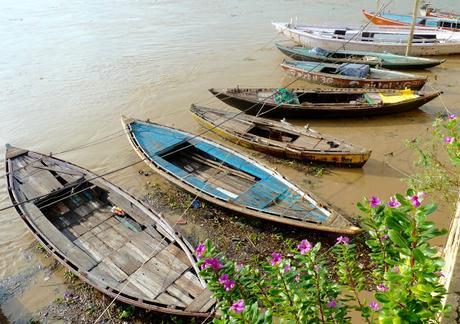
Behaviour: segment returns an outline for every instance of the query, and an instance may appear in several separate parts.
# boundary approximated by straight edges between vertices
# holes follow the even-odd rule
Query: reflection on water
[[[365,21],[361,16],[361,8],[374,8],[368,1],[360,0],[349,3],[336,0],[233,1],[193,0],[186,1],[162,0],[157,1],[87,0],[68,1],[50,0],[44,2],[3,0],[0,6],[0,38],[2,42],[0,58],[0,144],[8,143],[42,152],[56,152],[78,147],[118,131],[122,114],[146,118],[196,132],[203,131],[191,118],[187,110],[192,102],[230,109],[210,96],[206,89],[213,87],[250,86],[278,86],[293,81],[282,72],[278,65],[283,56],[273,46],[274,41],[282,40],[270,25],[270,20],[289,20],[292,16],[309,23],[360,24]],[[411,171],[411,155],[404,147],[403,140],[425,134],[436,113],[444,111],[443,104],[458,112],[459,57],[449,57],[446,64],[428,71],[418,72],[430,76],[430,86],[446,91],[442,101],[438,99],[417,111],[395,116],[357,120],[331,121],[296,121],[297,125],[308,123],[315,129],[372,149],[372,158],[362,170],[335,169],[332,173],[315,180],[313,190],[347,213],[355,213],[354,202],[373,193],[385,197],[404,188],[398,170]],[[33,240],[14,211],[0,212],[0,278],[7,278],[28,270],[32,264],[20,254],[33,244]],[[101,144],[66,153],[60,156],[99,173],[125,165],[138,159],[123,134]],[[143,179],[135,175],[140,166],[111,177],[114,181],[135,194],[142,195]],[[307,186],[306,176],[284,166],[276,167],[303,186]],[[10,204],[3,178],[0,182],[0,206]],[[395,1],[389,8],[409,13],[410,2]],[[450,8],[456,1],[442,1],[443,8]],[[312,85],[298,81],[293,86],[308,87]],[[448,224],[446,216],[437,218],[442,225]],[[28,306],[32,313],[35,305],[32,300]],[[394,168],[389,167],[384,161],[391,162]],[[43,300],[54,298],[44,294]],[[4,149],[0,150],[2,165]]]

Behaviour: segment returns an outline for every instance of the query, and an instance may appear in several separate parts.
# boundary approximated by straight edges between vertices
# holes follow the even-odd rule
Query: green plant
[[[385,204],[375,196],[357,205],[364,214],[363,227],[367,234],[367,242],[374,271],[365,271],[358,261],[356,247],[348,237],[339,236],[335,246],[326,253],[320,253],[321,243],[313,244],[304,239],[284,256],[277,252],[273,252],[270,259],[255,266],[238,264],[220,255],[209,241],[199,245],[196,249],[202,276],[218,301],[217,306],[221,315],[214,323],[271,323],[274,318],[285,323],[335,323],[350,322],[351,311],[359,311],[364,322],[401,323],[436,323],[441,315],[450,309],[443,307],[441,300],[446,294],[445,288],[440,282],[441,270],[443,263],[435,248],[428,241],[446,232],[437,228],[426,218],[436,210],[435,204],[423,205],[425,194],[408,190],[405,196],[397,194]],[[371,290],[374,298],[369,303],[362,297],[362,292]],[[336,257],[332,267],[326,262],[328,252]]]
[[[134,306],[130,305],[123,305],[118,307],[118,319],[124,320],[129,319],[133,316],[135,310]]]
[[[75,283],[78,277],[71,271],[70,270],[66,270],[64,273],[64,278],[65,282],[73,284]]]

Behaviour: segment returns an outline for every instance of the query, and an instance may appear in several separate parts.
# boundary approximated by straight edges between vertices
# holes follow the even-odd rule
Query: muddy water
[[[296,0],[214,1],[210,0],[166,1],[49,0],[44,2],[3,0],[0,5],[0,84],[0,144],[8,142],[18,146],[42,152],[59,152],[74,149],[59,156],[100,173],[137,161],[124,135],[112,136],[102,143],[83,148],[84,144],[95,141],[120,130],[120,115],[124,114],[152,120],[196,132],[204,131],[194,123],[187,111],[191,102],[231,109],[212,98],[206,89],[211,87],[250,86],[280,86],[294,80],[284,75],[278,65],[283,56],[271,45],[281,39],[270,26],[270,20],[287,20],[293,17],[313,23],[337,22],[351,24],[362,24],[360,9],[375,6],[363,0],[348,3],[336,0],[304,1]],[[430,86],[444,91],[443,101],[438,99],[418,111],[380,118],[336,121],[296,121],[300,124],[308,123],[317,130],[372,149],[372,157],[362,170],[336,169],[316,181],[311,189],[350,215],[355,212],[354,203],[362,197],[374,194],[385,197],[404,188],[400,171],[411,173],[412,169],[410,153],[404,148],[404,140],[423,135],[437,112],[443,112],[445,104],[454,112],[460,112],[458,92],[460,57],[449,57],[447,64],[422,73],[430,77]],[[48,274],[42,269],[46,263],[33,249],[34,241],[14,211],[0,212],[0,301],[4,315],[14,321],[26,321],[36,310],[62,293],[59,288],[63,280],[60,274]],[[137,195],[143,194],[144,179],[136,175],[141,166],[137,166],[111,177],[115,182]],[[307,176],[278,164],[277,168],[302,186],[307,186]],[[3,177],[0,182],[0,206],[9,205]],[[393,10],[409,12],[409,4],[390,5]],[[448,225],[448,216],[440,212],[436,220],[442,225]],[[451,8],[456,0],[442,2],[443,7]],[[312,87],[306,83],[298,81],[293,86]],[[4,149],[0,150],[2,165]]]

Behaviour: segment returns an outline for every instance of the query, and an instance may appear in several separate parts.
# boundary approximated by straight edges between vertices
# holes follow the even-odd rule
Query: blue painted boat
[[[285,224],[322,231],[351,234],[359,233],[360,229],[352,224],[349,220],[320,201],[309,192],[304,192],[279,174],[256,161],[219,144],[183,131],[157,124],[128,118],[122,118],[123,125],[126,129],[129,139],[135,150],[144,161],[160,175],[195,196],[214,204],[245,215]]]
[[[395,26],[410,26],[413,19],[411,15],[405,15],[389,13],[381,13],[377,14],[363,10],[363,13],[367,19],[369,19],[372,23],[376,25]],[[416,17],[416,25],[423,27],[431,27],[455,31],[460,31],[460,20],[456,19],[440,17],[426,17]]]

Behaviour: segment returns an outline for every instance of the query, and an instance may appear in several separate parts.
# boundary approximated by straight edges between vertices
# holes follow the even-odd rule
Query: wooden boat
[[[352,224],[349,220],[332,209],[309,192],[304,192],[276,172],[262,165],[258,162],[221,145],[201,137],[159,124],[124,118],[123,121],[130,141],[138,155],[154,170],[166,179],[195,196],[210,203],[247,216],[303,228],[321,231],[351,234],[359,233],[360,229]]]
[[[371,151],[352,145],[331,137],[323,135],[309,128],[297,127],[286,122],[277,122],[262,118],[226,112],[220,110],[192,105],[191,110],[193,116],[201,125],[234,143],[265,153],[285,158],[289,158],[312,162],[333,164],[338,166],[355,167],[362,167],[370,157]]]
[[[418,90],[423,87],[428,77],[394,71],[372,68],[365,64],[355,64],[349,63],[337,64],[316,62],[283,60],[281,67],[289,74],[297,78],[301,78],[310,82],[341,88],[366,88],[389,89],[414,89]]]
[[[373,67],[377,66],[390,69],[423,69],[436,66],[444,62],[444,59],[431,59],[427,58],[398,55],[387,53],[352,51],[346,51],[342,50],[336,51],[331,51],[320,48],[308,48],[301,46],[284,46],[280,44],[275,44],[280,51],[293,59],[303,61],[312,61],[330,63],[349,63],[366,64]]]
[[[453,19],[460,20],[460,14],[458,13],[454,13],[453,11],[449,12],[441,11],[440,9],[434,8],[433,8],[431,4],[428,3],[424,4],[420,7],[420,14],[423,16],[429,17],[448,18]]]
[[[381,13],[377,15],[374,13],[363,10],[363,15],[375,25],[398,26],[410,26],[413,19],[411,15],[404,15],[388,13]],[[436,17],[417,17],[416,20],[416,26],[427,27],[431,27],[443,29],[453,31],[460,31],[460,21],[457,19],[444,18]]]
[[[194,316],[209,316],[215,301],[210,298],[212,294],[199,276],[192,246],[157,213],[115,185],[89,171],[67,162],[55,158],[30,151],[7,146],[6,157],[7,185],[9,195],[18,213],[37,240],[59,261],[70,271],[87,283],[103,293],[122,302],[146,309],[170,314]]]
[[[280,90],[276,88],[238,88],[210,89],[209,91],[222,101],[248,114],[267,117],[288,118],[333,118],[358,117],[380,115],[403,112],[418,108],[442,94],[442,92],[430,92],[399,90],[347,89],[316,89],[312,90],[298,89],[290,89],[300,103],[289,103],[275,102],[275,94]]]
[[[400,26],[396,26],[374,27],[363,30],[358,27],[327,27],[291,24],[289,23],[273,23],[275,29],[294,41],[307,47],[318,47],[333,51],[341,50],[383,52],[404,55],[406,50],[410,31],[410,27]],[[414,56],[447,55],[460,53],[460,33],[453,33],[450,31],[419,27],[415,29],[411,51]]]

